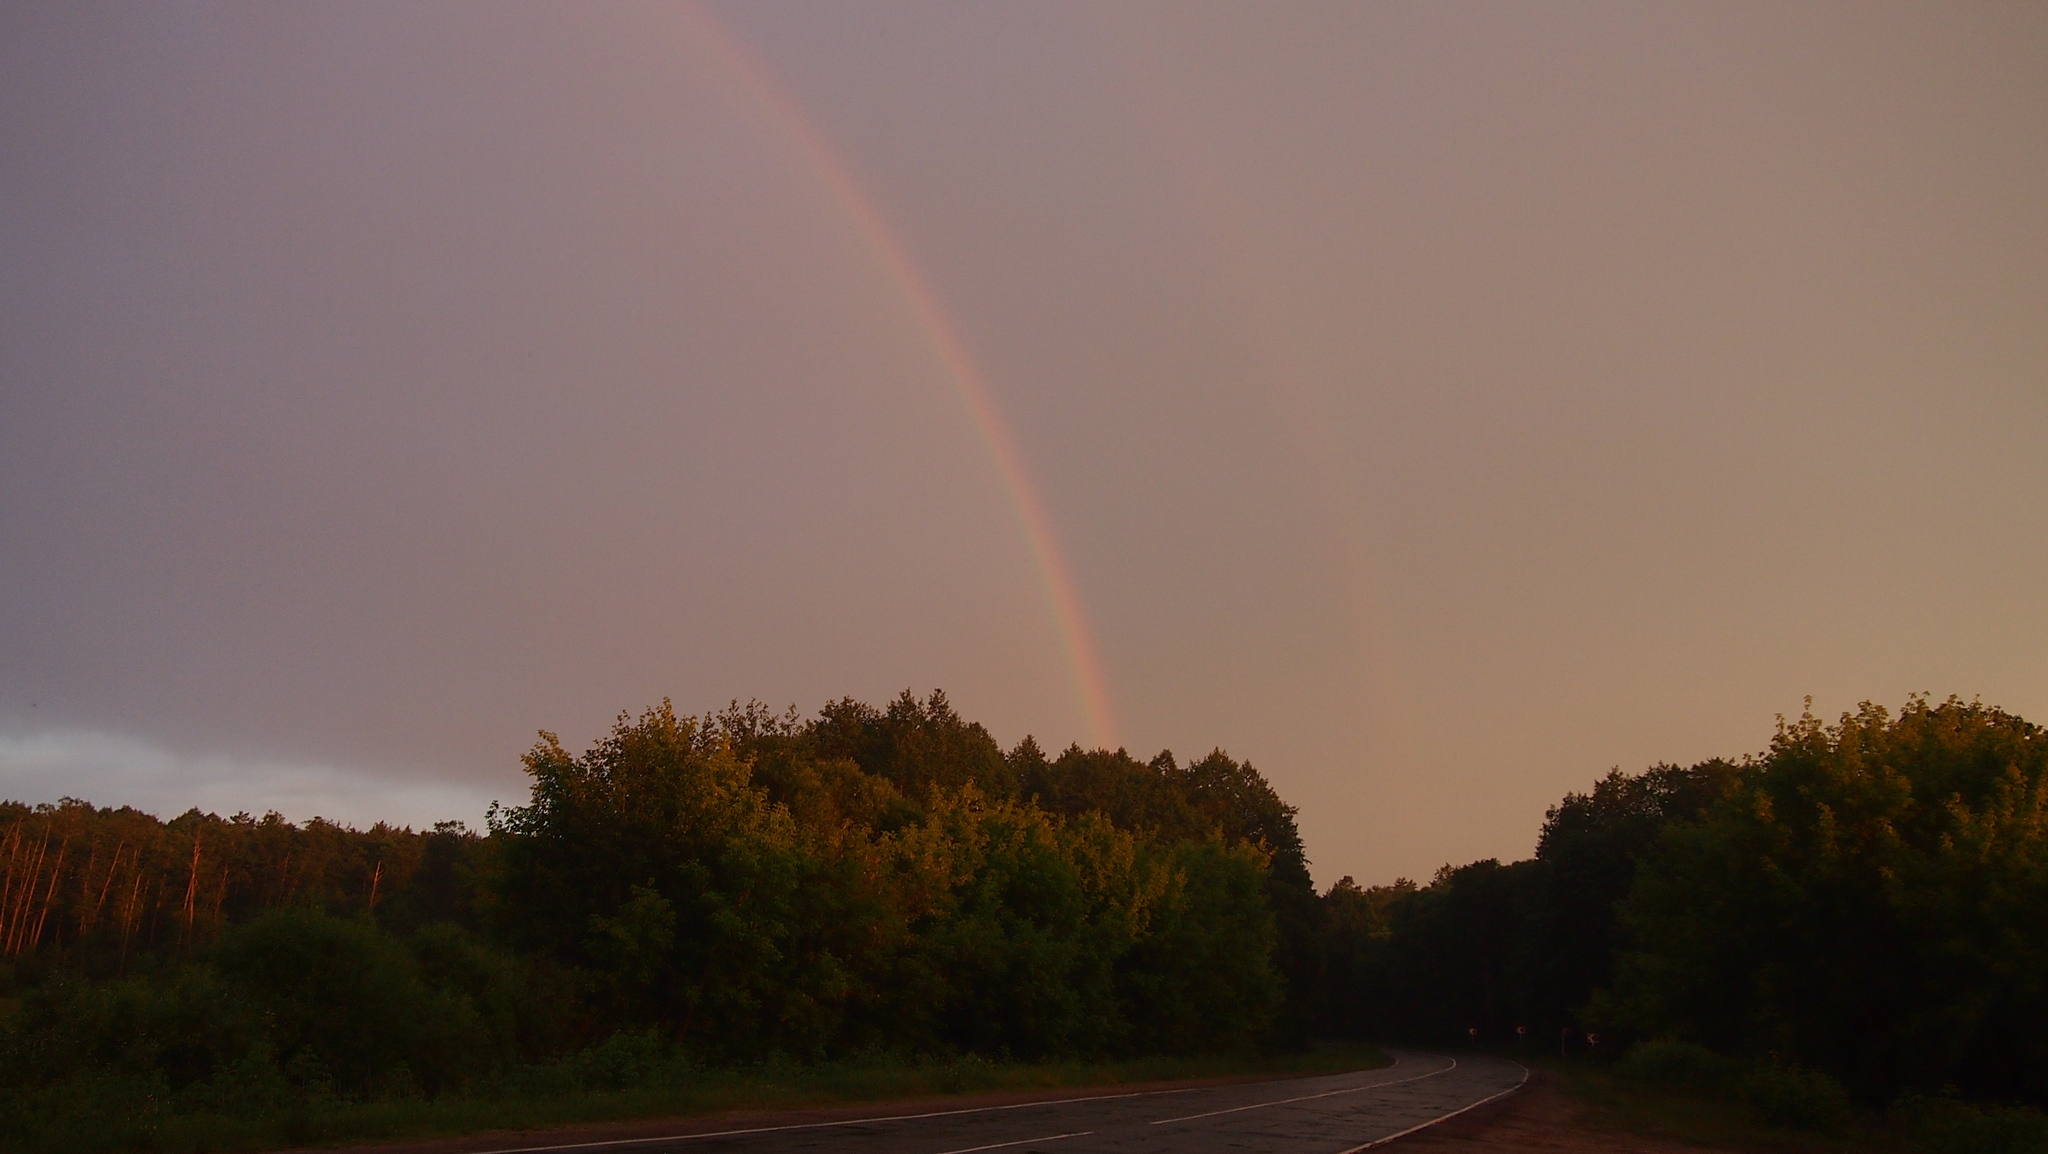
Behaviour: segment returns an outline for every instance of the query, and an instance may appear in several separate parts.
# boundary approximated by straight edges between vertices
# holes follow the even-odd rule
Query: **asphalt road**
[[[1014,1154],[1216,1154],[1248,1151],[1263,1154],[1336,1154],[1367,1149],[1518,1089],[1528,1075],[1523,1066],[1499,1058],[1392,1051],[1396,1065],[1372,1071],[1231,1085],[1070,1098],[1007,1105],[619,1140],[507,1148],[493,1154],[620,1154],[671,1150],[681,1154],[977,1154],[987,1150]]]

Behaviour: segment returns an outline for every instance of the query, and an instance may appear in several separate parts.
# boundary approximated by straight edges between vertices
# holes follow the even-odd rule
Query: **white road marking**
[[[1093,1102],[1192,1093],[1208,1087],[1185,1087],[1173,1089],[1092,1095],[1000,1105],[806,1123],[559,1144],[492,1149],[473,1154],[541,1154],[783,1132],[857,1126]],[[1447,1066],[1425,1074],[1291,1098],[1154,1121],[1150,1125],[1181,1122],[1410,1083],[1445,1074],[1459,1066],[1453,1057]],[[1482,1105],[1519,1089],[1530,1075],[1524,1066],[1523,1079],[1516,1086],[1409,1129],[1339,1153],[1352,1154],[1384,1144]],[[949,1151],[942,1154],[966,1154],[1089,1135],[1091,1130],[1010,1141]],[[1388,1070],[1400,1065],[1398,1057]]]
[[[872,1124],[1024,1109],[1039,1106],[1053,1106],[1077,1103],[1190,1093],[1208,1087],[1186,1087],[1174,1089],[1080,1096],[1063,1099],[1036,1101],[1003,1105],[806,1123],[574,1143],[505,1148],[474,1152],[474,1154],[545,1154],[549,1152],[597,1149],[633,1145]]]
[[[1457,1059],[1450,1059],[1450,1065],[1436,1071],[1413,1077],[1352,1087],[1286,1099],[1259,1103],[1154,1121],[1149,1125],[1159,1125],[1199,1119],[1345,1094],[1407,1083],[1437,1076],[1456,1068]]]
[[[1490,1102],[1518,1091],[1527,1082],[1530,1073],[1527,1067],[1522,1067],[1523,1075],[1516,1085],[1454,1111],[1411,1127],[1405,1130],[1346,1149],[1337,1154],[1354,1154],[1390,1143],[1398,1139],[1448,1120]]]
[[[1036,1142],[1050,1142],[1073,1137],[1090,1135],[1092,1131],[1066,1133],[1041,1137],[1017,1140],[947,1151],[941,1154],[974,1154],[979,1151],[987,1151]]]

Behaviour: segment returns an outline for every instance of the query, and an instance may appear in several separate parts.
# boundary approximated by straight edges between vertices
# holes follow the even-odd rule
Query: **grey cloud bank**
[[[296,822],[319,817],[364,829],[378,822],[426,828],[439,821],[458,820],[479,830],[491,801],[501,796],[515,804],[524,801],[523,793],[496,793],[426,774],[386,775],[330,765],[253,760],[217,755],[183,755],[131,737],[83,730],[55,730],[24,734],[0,734],[0,794],[37,805],[73,796],[102,806],[128,806],[168,820],[192,808],[229,816],[242,811],[258,815],[273,810]]]

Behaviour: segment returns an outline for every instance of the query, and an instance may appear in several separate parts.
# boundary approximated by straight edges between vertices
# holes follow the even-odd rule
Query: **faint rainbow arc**
[[[1117,748],[1113,707],[1098,654],[1077,589],[1042,502],[996,404],[988,382],[909,253],[848,169],[795,103],[756,60],[709,12],[688,3],[676,7],[700,42],[770,117],[854,224],[904,298],[983,439],[1022,528],[1068,657],[1094,745]]]

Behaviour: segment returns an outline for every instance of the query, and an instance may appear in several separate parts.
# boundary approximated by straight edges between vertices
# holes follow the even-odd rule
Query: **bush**
[[[682,1074],[687,1067],[672,1056],[669,1047],[662,1042],[656,1030],[620,1030],[603,1042],[568,1056],[559,1065],[574,1086],[587,1090],[613,1090],[648,1084],[657,1080],[657,1074],[669,1072],[663,1068],[674,1066],[675,1073]]]
[[[33,1087],[88,1073],[160,1078],[170,1091],[205,1080],[262,1050],[266,1023],[236,990],[207,967],[183,967],[96,984],[64,973],[32,991],[0,1030],[0,1085]]]
[[[522,1047],[522,1033],[537,1033],[531,1028],[544,1013],[573,1010],[573,998],[565,997],[565,991],[538,989],[522,959],[491,946],[459,926],[443,923],[422,928],[407,942],[421,980],[434,993],[466,1003],[476,1016],[480,1046],[472,1055],[474,1066],[495,1071],[515,1061]],[[537,1044],[544,1039],[526,1039]]]
[[[1847,1127],[1852,1111],[1848,1094],[1840,1083],[1826,1074],[1795,1065],[1773,1062],[1752,1069],[1741,1080],[1739,1094],[1761,1120],[1771,1125],[1827,1133],[1839,1133]]]
[[[1645,1084],[1708,1093],[1724,1093],[1732,1080],[1733,1062],[1696,1044],[1667,1039],[1639,1043],[1628,1050],[1617,1067],[1617,1074],[1625,1079]]]
[[[1893,1115],[1909,1135],[1914,1149],[1925,1154],[2029,1154],[2048,1150],[2048,1116],[2030,1108],[1980,1108],[1949,1098],[1914,1095],[1901,1100],[1893,1109]]]
[[[399,943],[367,923],[339,919],[315,911],[285,909],[272,911],[222,936],[213,958],[224,977],[243,989],[271,1022],[276,1051],[295,1081],[308,1084],[331,1078],[338,1090],[382,1096],[405,1096],[416,1084],[430,1094],[465,1079],[478,1056],[489,1052],[488,1036],[471,1003],[459,995],[431,990],[421,981],[416,961]]]

